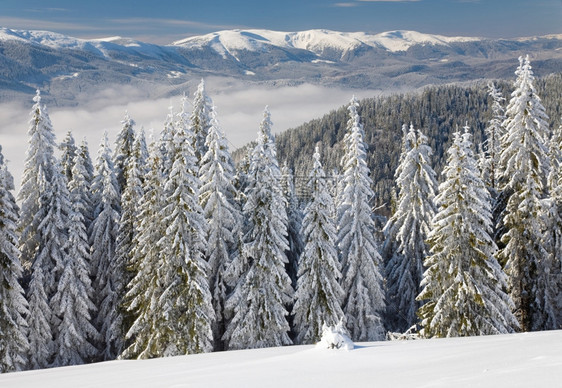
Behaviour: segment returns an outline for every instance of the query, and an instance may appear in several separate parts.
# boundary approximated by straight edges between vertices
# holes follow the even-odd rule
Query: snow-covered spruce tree
[[[499,180],[500,153],[502,148],[501,144],[501,140],[504,135],[504,129],[502,125],[505,120],[505,111],[503,105],[505,99],[502,95],[501,91],[496,87],[494,83],[488,83],[488,94],[492,101],[491,112],[492,116],[485,129],[486,139],[483,144],[484,158],[484,162],[482,168],[482,175],[485,183],[489,189],[494,200],[498,192]]]
[[[386,265],[394,253],[397,249],[398,244],[396,236],[398,229],[393,227],[393,223],[389,220],[383,229],[384,239],[381,248],[381,255],[383,260]],[[399,168],[402,164],[404,159],[411,148],[410,139],[408,136],[409,128],[407,124],[402,124],[402,135],[401,150],[399,158],[397,170],[395,172],[394,177],[397,178],[399,174]],[[398,205],[398,195],[397,188],[394,189],[391,195],[391,210],[393,214],[395,213]],[[343,187],[338,187],[336,192],[340,193],[343,192]],[[342,186],[340,181],[338,186]]]
[[[199,200],[200,184],[194,151],[192,145],[193,135],[188,127],[177,126],[175,138],[176,149],[170,174],[165,181],[166,200],[162,212],[162,221],[167,228],[161,242],[163,249],[163,262],[158,276],[163,285],[164,290],[160,298],[160,313],[154,329],[159,333],[157,346],[163,350],[162,355],[167,356],[206,352],[213,350],[212,326],[215,319],[208,279],[208,264],[205,259],[204,252],[206,245],[207,224]]]
[[[133,145],[132,153],[127,163],[124,167],[124,174],[126,185],[121,196],[121,216],[119,224],[116,245],[116,253],[115,258],[117,270],[121,270],[121,280],[115,284],[121,310],[122,330],[122,338],[128,332],[135,318],[131,311],[127,311],[125,298],[126,288],[130,281],[135,277],[137,269],[137,263],[133,262],[134,239],[138,230],[139,221],[138,214],[139,209],[138,206],[143,195],[143,186],[142,182],[146,174],[146,160],[144,160],[145,154],[143,150],[141,136],[136,136]]]
[[[83,212],[84,220],[89,236],[91,226],[94,216],[94,196],[91,188],[92,188],[94,173],[94,168],[86,140],[84,138],[77,150],[77,155],[79,155],[83,164],[83,170],[85,189],[83,195],[83,199],[85,202],[85,208]]]
[[[366,154],[363,128],[357,111],[358,101],[353,97],[348,108],[349,117],[345,139],[345,153],[343,159],[343,189],[338,210],[338,244],[342,267],[342,276],[341,283],[345,297],[342,307],[344,312],[351,338],[355,341],[370,341],[384,339],[385,331],[382,318],[385,308],[384,294],[382,288],[382,277],[380,272],[382,268],[382,260],[378,252],[375,237],[375,226],[369,201],[374,194],[371,188],[371,181],[366,163]]]
[[[14,188],[13,178],[7,168],[0,146],[0,373],[19,371],[26,369],[29,355],[29,343],[27,338],[28,326],[26,318],[29,314],[28,305],[23,289],[19,283],[23,270],[19,257],[18,242],[18,236],[16,231],[19,214],[19,210],[12,192]]]
[[[227,287],[225,272],[238,249],[236,237],[242,222],[242,215],[236,200],[237,194],[234,185],[234,164],[230,154],[225,136],[220,128],[213,109],[211,113],[211,126],[208,132],[206,144],[207,152],[202,158],[200,171],[201,189],[200,200],[209,229],[205,254],[209,264],[209,280],[216,320],[213,329],[215,344],[215,350],[224,350],[224,345],[221,339],[224,334],[226,324],[224,310],[227,294]]]
[[[562,123],[558,128],[554,129],[549,144],[549,156],[551,167],[547,181],[547,187],[549,195],[543,202],[545,227],[543,245],[547,252],[548,258],[541,264],[550,268],[542,268],[540,272],[543,276],[537,278],[538,282],[547,282],[538,285],[536,289],[542,289],[546,291],[538,296],[536,302],[539,314],[535,323],[539,329],[557,329],[562,328],[562,301],[560,297],[562,290]]]
[[[61,152],[60,164],[62,168],[62,172],[66,177],[68,182],[70,182],[72,178],[72,170],[74,162],[75,157],[78,149],[77,149],[74,138],[71,131],[68,131],[65,137],[61,143],[58,148]]]
[[[120,217],[120,198],[118,185],[111,156],[111,151],[106,132],[100,144],[95,167],[96,173],[93,180],[92,189],[94,200],[94,219],[92,223],[90,238],[91,248],[91,258],[93,282],[93,298],[97,311],[94,322],[96,327],[100,334],[100,359],[105,360],[111,360],[116,358],[122,348],[123,343],[119,310],[120,299],[117,291],[121,286],[123,271],[116,259],[116,242]]]
[[[416,313],[421,304],[415,299],[420,292],[420,285],[423,275],[423,262],[428,253],[428,247],[425,241],[430,230],[431,221],[435,213],[434,199],[437,189],[436,175],[431,166],[432,149],[427,145],[427,137],[411,125],[404,141],[408,145],[395,174],[397,186],[399,190],[396,211],[386,224],[384,232],[387,238],[393,238],[395,248],[391,254],[386,266],[386,288],[388,320],[391,330],[403,332],[416,323],[417,319]]]
[[[169,112],[165,120],[163,129],[157,144],[159,148],[161,171],[164,177],[168,176],[170,173],[173,161],[175,150],[174,140],[176,131],[174,122],[176,121],[176,116],[173,112],[173,108],[169,107]],[[182,118],[182,122],[186,117],[186,112],[183,110],[178,116],[178,118]],[[182,102],[186,100],[183,98]]]
[[[548,117],[533,85],[534,79],[528,57],[521,59],[516,73],[517,77],[514,90],[506,110],[507,117],[503,125],[506,130],[502,143],[503,147],[500,157],[502,195],[506,198],[506,205],[501,218],[503,222],[504,233],[500,241],[505,245],[497,255],[509,278],[510,294],[515,304],[515,311],[522,330],[527,331],[541,328],[543,322],[548,321],[546,317],[536,317],[547,312],[536,303],[549,291],[545,288],[548,280],[538,282],[539,278],[548,276],[546,272],[552,267],[542,242],[544,235],[544,211],[541,201],[545,196],[545,183],[550,170],[546,142],[549,137],[549,131],[547,123]]]
[[[288,262],[286,266],[286,270],[290,277],[294,289],[296,286],[299,258],[304,249],[304,245],[301,233],[303,215],[299,205],[295,190],[294,178],[292,170],[285,163],[281,169],[282,181],[282,185],[287,203],[287,216],[288,218],[287,233],[289,248],[286,252]]]
[[[193,109],[190,117],[191,129],[194,135],[194,143],[193,145],[198,164],[200,164],[202,157],[207,153],[206,139],[211,123],[211,112],[213,108],[213,104],[205,89],[205,81],[202,79],[198,86],[198,87],[194,94]]]
[[[239,272],[244,270],[227,302],[227,311],[233,312],[233,318],[229,323],[224,337],[230,349],[259,348],[293,344],[288,335],[290,329],[287,319],[288,313],[286,306],[292,302],[293,292],[290,279],[285,270],[287,260],[285,252],[288,248],[286,204],[281,185],[281,174],[276,155],[275,145],[271,133],[272,124],[269,111],[266,107],[258,135],[257,143],[252,152],[246,192],[246,203],[243,210],[248,225],[244,237],[245,244],[243,254],[232,263],[232,268]]]
[[[139,224],[138,231],[133,240],[134,249],[132,254],[133,260],[137,266],[137,271],[135,276],[129,284],[126,298],[128,310],[135,316],[135,320],[125,337],[129,338],[134,340],[123,353],[121,357],[143,359],[163,356],[166,349],[158,339],[160,335],[155,324],[161,313],[161,297],[164,285],[157,274],[162,273],[163,257],[162,252],[164,248],[160,242],[164,238],[166,227],[162,221],[161,213],[164,199],[163,192],[162,159],[161,139],[158,143],[152,143],[149,159],[150,168],[144,182],[144,194],[139,204]]]
[[[133,146],[136,137],[134,128],[135,122],[131,118],[127,111],[124,118],[121,122],[122,127],[117,136],[113,158],[114,167],[120,193],[124,193],[127,182],[126,171],[133,153]]]
[[[65,366],[82,364],[90,361],[97,355],[98,351],[92,343],[98,339],[98,333],[92,324],[93,313],[97,309],[92,301],[93,291],[90,276],[90,248],[84,214],[91,201],[84,195],[88,188],[86,167],[82,155],[77,152],[74,159],[71,174],[72,178],[68,185],[70,192],[70,202],[71,206],[68,222],[68,238],[66,242],[62,265],[62,273],[57,284],[57,290],[51,302],[54,308],[54,312],[60,320],[56,330],[56,336],[54,344],[55,357],[53,362],[53,366]]]
[[[46,186],[40,200],[40,206],[36,215],[39,219],[34,220],[38,226],[36,237],[38,244],[31,266],[31,278],[28,289],[29,313],[28,323],[30,328],[29,333],[31,367],[35,369],[47,367],[52,363],[55,349],[53,340],[58,337],[59,319],[56,314],[58,307],[54,296],[64,268],[68,235],[68,226],[71,209],[69,194],[65,175],[62,174],[60,164],[55,161],[50,182]]]
[[[41,102],[41,97],[38,89],[36,96],[32,99],[35,103],[31,111],[28,131],[29,143],[25,161],[21,187],[17,197],[22,206],[18,228],[21,234],[20,241],[21,263],[25,268],[29,268],[35,255],[36,250],[39,244],[38,233],[39,224],[42,220],[43,215],[39,215],[41,203],[40,198],[45,192],[52,179],[54,166],[54,151],[56,147],[54,131],[46,107]]]
[[[339,281],[341,277],[340,264],[338,260],[336,245],[337,236],[334,218],[335,211],[333,199],[329,192],[325,173],[321,165],[319,150],[317,146],[313,155],[314,163],[307,183],[312,198],[305,208],[302,228],[302,235],[305,243],[304,250],[301,256],[293,310],[295,330],[297,334],[296,343],[302,344],[318,342],[321,338],[324,325],[335,326],[345,317],[341,307],[344,295]]]
[[[448,337],[496,334],[513,332],[518,326],[516,318],[512,313],[513,303],[504,290],[506,286],[506,277],[494,256],[497,248],[490,235],[491,229],[491,215],[490,194],[480,176],[471,148],[470,134],[465,126],[465,133],[455,132],[454,141],[448,152],[447,164],[443,170],[444,180],[439,186],[439,193],[435,199],[438,210],[432,222],[433,227],[427,239],[431,247],[430,254],[425,261],[426,270],[422,282],[423,289],[417,299],[427,301],[419,310],[419,315],[422,320],[422,334],[427,337]]]

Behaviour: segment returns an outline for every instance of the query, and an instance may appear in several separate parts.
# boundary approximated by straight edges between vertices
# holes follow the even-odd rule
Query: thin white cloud
[[[341,3],[336,3],[331,6],[336,7],[346,8],[355,7],[359,5],[359,3],[353,2],[345,2]]]
[[[96,26],[90,26],[80,23],[75,23],[51,21],[27,18],[5,17],[0,16],[0,25],[7,28],[18,29],[23,29],[59,31],[98,31],[101,29]]]
[[[127,25],[137,29],[141,26],[146,27],[164,26],[169,27],[183,27],[201,30],[214,30],[233,29],[240,28],[240,25],[227,25],[213,24],[194,21],[174,19],[158,18],[120,18],[116,19],[108,19],[109,22],[121,25]]]
[[[360,2],[419,2],[423,0],[421,0],[357,0]]]

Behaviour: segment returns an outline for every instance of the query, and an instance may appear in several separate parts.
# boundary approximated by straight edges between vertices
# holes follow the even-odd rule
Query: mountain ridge
[[[131,87],[139,90],[143,98],[169,97],[191,89],[201,78],[218,77],[274,87],[309,83],[323,86],[355,89],[390,90],[415,89],[426,85],[468,81],[485,78],[511,78],[519,55],[530,54],[535,68],[543,75],[562,69],[562,35],[552,35],[511,39],[496,39],[472,37],[449,37],[402,30],[371,34],[360,32],[340,32],[321,29],[293,32],[262,30],[227,30],[186,38],[163,46],[122,37],[112,37],[97,39],[79,39],[48,31],[0,29],[0,102],[16,99],[27,100],[37,87],[43,91],[46,99],[59,105],[77,105],[84,101],[85,94],[100,93],[106,88]]]

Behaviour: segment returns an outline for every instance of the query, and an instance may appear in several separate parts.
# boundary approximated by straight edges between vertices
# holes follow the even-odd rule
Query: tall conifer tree
[[[395,248],[386,267],[386,279],[389,320],[393,330],[403,332],[416,323],[417,319],[416,313],[420,305],[416,298],[420,291],[420,285],[423,274],[423,262],[428,253],[428,247],[425,242],[429,233],[431,221],[435,213],[434,199],[437,189],[436,175],[431,166],[431,149],[427,144],[427,137],[411,125],[404,142],[408,144],[396,172],[396,181],[399,191],[396,210],[385,226],[385,235],[394,240]]]
[[[523,331],[541,328],[547,317],[538,317],[545,312],[544,307],[538,305],[548,291],[545,282],[537,280],[544,277],[551,266],[542,243],[544,235],[544,210],[540,200],[545,198],[545,184],[550,170],[546,142],[549,136],[549,131],[547,123],[548,117],[533,84],[534,78],[528,57],[521,59],[516,75],[515,87],[506,111],[507,118],[504,122],[506,133],[502,141],[503,147],[500,158],[502,196],[508,198],[502,217],[505,232],[501,238],[504,246],[499,253],[499,259],[504,265],[509,279],[510,293],[515,305],[517,317]]]
[[[100,334],[100,359],[105,360],[112,360],[118,356],[123,346],[119,308],[120,300],[117,292],[122,280],[123,270],[116,259],[116,244],[120,214],[120,197],[119,188],[115,174],[107,133],[105,133],[99,147],[96,163],[96,174],[93,180],[92,187],[94,199],[94,219],[92,225],[90,239],[92,248],[91,256],[94,296],[94,302],[97,308],[97,313],[94,322],[96,327]]]
[[[471,148],[470,134],[465,126],[465,133],[455,132],[454,141],[448,152],[447,164],[443,171],[445,179],[439,186],[439,193],[435,200],[438,210],[432,222],[433,227],[427,239],[431,247],[430,255],[425,260],[426,270],[422,283],[423,289],[418,298],[427,302],[418,310],[422,323],[424,337],[450,337],[508,333],[517,328],[517,321],[511,311],[513,303],[504,290],[506,286],[506,277],[494,256],[497,249],[490,235],[491,229],[491,215],[490,194],[480,176]]]
[[[386,307],[382,287],[382,260],[378,252],[375,236],[375,225],[372,215],[370,201],[374,194],[371,188],[372,182],[370,178],[366,162],[366,147],[363,139],[364,133],[357,109],[359,104],[357,100],[353,97],[348,108],[349,117],[345,139],[345,154],[342,159],[343,175],[343,191],[340,197],[338,212],[338,244],[342,267],[342,278],[341,283],[345,296],[343,308],[351,338],[355,341],[368,341],[384,339],[385,333],[382,315]]]
[[[286,308],[292,301],[293,293],[290,279],[285,270],[287,242],[287,221],[286,206],[280,182],[281,175],[276,155],[275,145],[271,133],[271,120],[269,111],[266,107],[258,135],[257,143],[252,152],[246,195],[247,201],[244,207],[244,214],[248,224],[245,234],[244,253],[232,265],[237,271],[242,273],[227,303],[227,310],[233,312],[233,317],[227,328],[224,338],[227,342],[229,349],[258,348],[293,344],[288,335],[289,327],[287,320],[288,312]]]
[[[209,231],[205,253],[210,268],[209,279],[216,319],[214,327],[215,349],[224,349],[221,339],[225,331],[226,318],[224,312],[227,294],[226,268],[228,268],[233,257],[238,254],[237,235],[241,227],[242,219],[241,212],[236,201],[237,194],[234,185],[234,164],[229,152],[227,142],[224,134],[220,128],[213,108],[211,115],[211,126],[208,133],[206,143],[207,153],[202,157],[200,170],[201,188],[200,200],[205,217],[209,226]]]
[[[298,271],[298,277],[293,310],[295,329],[297,333],[296,343],[317,343],[322,335],[323,325],[334,327],[345,317],[341,307],[344,295],[339,282],[341,275],[340,264],[338,260],[336,245],[337,236],[334,218],[335,212],[333,199],[329,192],[325,173],[321,165],[319,150],[317,146],[313,156],[314,162],[308,182],[311,198],[305,209],[302,227],[302,234],[305,244]]]
[[[13,178],[7,168],[0,146],[0,373],[25,370],[29,355],[29,343],[27,338],[28,326],[26,318],[29,314],[28,303],[24,296],[24,292],[19,282],[23,272],[19,256],[18,244],[17,225],[19,214],[19,210],[12,192],[14,188]]]

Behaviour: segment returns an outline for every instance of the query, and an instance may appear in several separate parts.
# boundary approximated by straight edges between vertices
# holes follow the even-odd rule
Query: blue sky
[[[244,0],[96,0],[0,0],[0,26],[17,29],[42,29],[82,38],[95,38],[119,35],[156,43],[168,43],[184,37],[225,29],[240,28],[255,28],[292,31],[320,28],[342,31],[360,31],[377,33],[391,30],[402,29],[453,36],[514,37],[562,33],[562,0],[280,0],[270,1]]]

